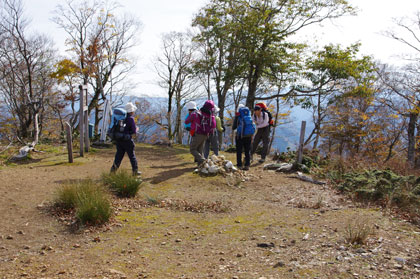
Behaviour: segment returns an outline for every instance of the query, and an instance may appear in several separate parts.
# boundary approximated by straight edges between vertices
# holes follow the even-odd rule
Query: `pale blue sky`
[[[322,27],[317,26],[308,30],[300,36],[311,42],[315,42],[319,45],[324,45],[330,43],[339,43],[346,46],[357,41],[362,43],[361,53],[368,55],[373,55],[380,60],[392,64],[400,63],[397,54],[409,51],[405,47],[381,35],[380,32],[388,29],[392,24],[392,17],[412,16],[415,11],[420,11],[420,0],[349,0],[349,2],[360,9],[359,16],[343,18],[333,22],[335,23],[325,22]],[[157,78],[151,66],[152,57],[157,55],[160,48],[160,35],[165,32],[176,31],[183,31],[189,27],[193,15],[208,1],[204,0],[120,0],[126,11],[135,15],[143,22],[143,28],[140,36],[140,43],[134,52],[140,57],[135,77],[139,84],[134,93],[138,95],[164,95],[164,90],[155,85]],[[50,19],[57,4],[62,3],[62,0],[23,0],[25,4],[25,10],[27,15],[32,18],[33,28],[40,32],[49,34],[55,41],[57,48],[64,52],[64,34]],[[315,40],[312,35],[317,36]]]

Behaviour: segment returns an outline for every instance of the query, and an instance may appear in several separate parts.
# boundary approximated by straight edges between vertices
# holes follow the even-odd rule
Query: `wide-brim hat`
[[[197,108],[197,106],[195,102],[193,101],[191,101],[186,104],[186,108],[189,110],[196,110]]]
[[[128,102],[125,106],[125,109],[127,113],[135,112],[137,109],[137,108],[132,102]]]

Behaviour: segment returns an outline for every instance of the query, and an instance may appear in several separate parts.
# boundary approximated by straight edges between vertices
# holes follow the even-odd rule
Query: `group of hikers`
[[[251,162],[259,144],[263,142],[259,163],[264,163],[268,152],[269,143],[270,129],[273,123],[272,117],[265,103],[256,103],[253,116],[249,108],[241,104],[238,106],[232,126],[232,131],[236,131],[235,139],[237,160],[237,168],[244,170],[249,170]],[[221,120],[218,114],[220,110],[212,100],[207,100],[199,109],[196,103],[192,101],[185,105],[188,111],[184,125],[190,136],[190,151],[199,167],[209,157],[210,148],[217,157],[219,154],[219,143],[223,138],[223,133],[225,129],[222,125]],[[138,108],[130,102],[127,102],[124,113],[114,110],[114,114],[111,123],[109,135],[115,140],[117,150],[115,156],[114,162],[111,168],[111,172],[115,172],[119,167],[126,152],[131,163],[133,175],[140,175],[134,149],[135,145],[132,136],[136,134],[137,130],[134,119],[134,113]],[[120,112],[122,117],[117,119]],[[245,154],[243,162],[243,153]]]

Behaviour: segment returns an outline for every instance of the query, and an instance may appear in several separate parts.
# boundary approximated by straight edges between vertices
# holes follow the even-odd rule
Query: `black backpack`
[[[129,134],[125,134],[124,131],[126,124],[125,119],[126,121],[126,114],[125,110],[119,108],[115,108],[113,112],[111,119],[111,122],[109,128],[107,132],[107,136],[112,140],[114,141],[131,139],[131,137]]]

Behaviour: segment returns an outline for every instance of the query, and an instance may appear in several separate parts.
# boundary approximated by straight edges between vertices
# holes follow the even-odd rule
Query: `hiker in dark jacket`
[[[240,115],[239,111],[240,109],[245,107],[244,105],[240,104],[238,107],[238,111],[236,112],[235,117],[233,123],[232,130],[237,130],[236,133],[235,141],[236,147],[237,163],[237,167],[240,169],[245,170],[249,170],[250,165],[250,161],[251,145],[253,134],[246,135],[242,135],[241,132],[236,129],[240,126],[239,119]],[[242,154],[244,150],[245,156],[245,161],[243,166],[242,162]]]
[[[111,168],[111,172],[115,172],[119,167],[122,161],[126,152],[129,158],[132,168],[132,172],[134,176],[141,175],[141,172],[138,171],[138,165],[134,150],[135,144],[132,138],[132,135],[136,135],[137,129],[134,118],[134,112],[138,109],[135,105],[130,102],[128,102],[125,107],[126,113],[127,111],[127,116],[124,122],[125,122],[124,132],[125,136],[121,139],[116,141],[116,146],[117,150],[115,156],[114,162]]]

